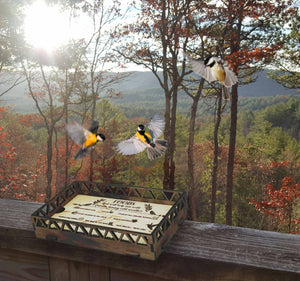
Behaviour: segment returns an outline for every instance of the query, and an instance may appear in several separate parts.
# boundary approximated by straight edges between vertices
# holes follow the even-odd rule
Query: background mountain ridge
[[[143,106],[157,107],[161,108],[164,103],[164,94],[156,77],[149,71],[137,71],[135,72],[129,72],[132,74],[127,75],[118,82],[114,84],[114,88],[121,93],[121,97],[111,99],[112,103],[120,106],[126,109],[138,105]],[[265,70],[257,73],[257,79],[255,82],[244,85],[239,85],[239,96],[241,101],[244,98],[256,98],[280,96],[300,96],[300,93],[295,89],[287,89],[272,79],[267,78],[268,72]],[[13,110],[19,113],[32,113],[37,111],[32,99],[26,95],[27,89],[26,82],[22,83],[0,98],[1,104],[5,106],[11,106]],[[180,91],[178,98],[179,100],[178,107],[184,108],[184,110],[190,107],[191,99],[184,93]],[[0,85],[0,94],[5,86]]]

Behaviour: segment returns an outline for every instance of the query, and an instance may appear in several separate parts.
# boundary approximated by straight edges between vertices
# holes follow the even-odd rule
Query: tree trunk
[[[171,118],[170,143],[170,176],[169,187],[168,189],[174,190],[175,188],[175,164],[174,157],[175,149],[176,129],[176,122],[177,102],[177,93],[178,95],[177,87],[174,87],[172,98],[172,113]],[[176,80],[174,81],[177,81],[177,77]]]
[[[195,198],[196,194],[196,189],[193,188],[188,191],[188,219],[193,221],[197,221],[197,217],[196,202]]]
[[[226,195],[226,205],[225,209],[226,225],[232,225],[232,203],[233,183],[234,161],[235,155],[236,137],[237,119],[238,97],[238,84],[232,85],[231,96],[231,116],[230,133],[229,146],[227,168],[227,172]],[[237,30],[231,38],[230,47],[231,54],[233,54],[240,50],[241,34],[242,25],[243,19],[243,8],[240,8],[244,5],[241,5],[238,13]],[[233,1],[229,1],[228,9],[229,15],[232,9]],[[229,27],[233,25],[233,17],[229,16],[231,17],[229,21]],[[238,71],[238,67],[237,65],[233,67],[233,70],[237,75]]]
[[[168,145],[170,141],[170,110],[171,112],[170,98],[167,92],[165,90],[165,123],[164,138],[168,141]],[[168,190],[170,178],[169,171],[170,163],[169,165],[170,153],[170,149],[169,144],[166,152],[165,155],[164,164],[163,168],[164,168],[163,188]]]
[[[204,79],[202,78],[201,78],[199,86],[196,95],[192,97],[193,101],[191,108],[191,113],[189,129],[189,133],[188,156],[188,163],[189,185],[188,199],[189,203],[189,209],[188,211],[189,219],[195,221],[197,220],[196,206],[195,201],[195,196],[196,186],[194,174],[194,154],[193,150],[194,146],[195,124],[197,110],[198,104],[200,98],[204,83]]]
[[[54,128],[54,138],[55,156],[55,167],[53,175],[53,178],[55,175],[55,179],[54,184],[58,190],[61,190],[63,187],[61,182],[59,182],[59,152],[58,141],[58,137],[56,128]]]
[[[165,114],[166,118],[165,133],[165,137],[168,142],[168,148],[165,155],[164,166],[164,172],[163,185],[164,189],[174,190],[175,186],[175,164],[174,160],[175,144],[175,139],[176,133],[175,135],[176,118],[177,96],[177,92],[176,90],[173,94],[172,100],[173,100],[172,104],[172,108],[168,107],[170,106],[170,100],[167,96],[165,100],[169,102],[166,102],[166,107]]]
[[[46,196],[45,200],[48,201],[51,199],[52,191],[52,164],[52,143],[53,133],[53,129],[54,128],[50,127],[48,132],[47,149],[47,169],[46,176],[47,180],[46,191]]]
[[[90,171],[89,180],[92,181],[93,181],[93,172],[94,168],[93,170],[94,164],[94,149],[91,149],[90,152]],[[95,118],[96,104],[97,94],[93,93],[93,102],[92,106],[91,115],[92,120],[96,119]]]
[[[229,149],[228,153],[227,172],[226,198],[226,210],[225,208],[226,216],[226,224],[228,225],[232,225],[232,204],[233,182],[234,162],[235,154],[236,138],[237,116],[238,94],[238,84],[234,84],[232,88],[231,99],[231,119],[230,130]]]
[[[65,187],[67,187],[69,183],[69,175],[68,170],[69,172],[69,159],[70,155],[69,146],[69,138],[66,134],[65,143],[65,184],[64,182]],[[65,94],[64,103],[65,121],[66,125],[67,125],[69,121],[68,116],[68,99],[69,95],[68,88],[68,74],[66,70],[65,77]]]
[[[165,96],[165,124],[164,137],[168,142],[168,146],[167,150],[165,154],[164,164],[164,168],[163,189],[170,189],[171,182],[171,178],[172,154],[172,149],[171,128],[172,124],[171,101],[172,94],[169,90],[168,79],[168,74],[167,51],[167,45],[166,34],[167,30],[166,9],[166,2],[165,0],[161,2],[163,7],[162,12],[161,23],[162,21],[161,30],[161,34],[162,50],[163,54],[162,58],[163,72],[163,80],[162,85],[164,90]]]
[[[67,187],[69,183],[69,172],[68,174],[69,168],[69,160],[70,156],[69,145],[69,139],[67,135],[66,134],[65,143],[65,151],[66,149],[65,156],[65,187]],[[66,116],[65,121],[67,125],[68,123],[68,111],[66,111]]]
[[[215,123],[214,132],[214,136],[213,140],[214,144],[214,153],[213,162],[212,177],[212,181],[211,202],[211,211],[210,222],[215,222],[216,208],[216,196],[217,188],[218,168],[218,161],[219,151],[218,134],[221,120],[222,108],[222,92],[218,90],[217,95],[217,118]]]

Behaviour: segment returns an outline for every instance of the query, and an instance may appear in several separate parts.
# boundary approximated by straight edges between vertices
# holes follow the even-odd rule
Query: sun
[[[24,28],[26,41],[31,45],[36,48],[40,48],[45,50],[51,52],[55,49],[63,44],[66,44],[69,40],[71,35],[69,19],[68,13],[60,11],[58,7],[53,6],[49,6],[43,1],[37,0],[25,10],[25,17]]]

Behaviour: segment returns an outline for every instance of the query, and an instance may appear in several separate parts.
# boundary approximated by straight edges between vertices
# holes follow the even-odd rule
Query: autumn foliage
[[[37,115],[17,115],[9,112],[6,107],[0,106],[0,115],[4,126],[0,126],[0,198],[13,198],[27,200],[44,201],[44,189],[39,184],[44,180],[45,166],[45,157],[42,151],[36,151],[32,145],[25,140],[24,136],[25,126],[31,126],[34,118],[39,124],[39,119]]]
[[[36,58],[28,57],[21,62],[27,85],[28,96],[36,106],[36,114],[18,114],[0,105],[0,198],[9,198],[38,201],[46,201],[73,180],[90,180],[108,183],[119,183],[176,189],[193,190],[194,209],[193,220],[208,221],[210,206],[216,205],[213,222],[232,224],[232,216],[234,225],[299,233],[299,176],[300,172],[299,159],[299,104],[293,103],[289,109],[294,115],[282,114],[279,118],[276,109],[274,115],[282,120],[288,118],[295,133],[284,132],[284,126],[272,123],[272,119],[263,118],[261,113],[248,112],[241,125],[238,121],[238,84],[232,86],[229,109],[224,102],[218,129],[212,134],[212,124],[216,123],[211,114],[217,108],[208,92],[213,85],[203,81],[202,85],[189,68],[183,56],[183,52],[201,60],[210,55],[224,57],[239,77],[239,84],[248,83],[256,72],[266,66],[284,46],[283,35],[280,31],[295,15],[296,10],[289,7],[291,1],[273,0],[269,1],[253,0],[196,1],[184,0],[134,0],[135,22],[117,21],[114,31],[102,33],[102,26],[96,28],[88,43],[83,39],[62,48],[61,52],[52,63],[40,54]],[[132,136],[138,124],[148,122],[152,112],[157,110],[158,92],[155,87],[150,100],[144,100],[139,108],[131,103],[128,108],[114,106],[107,100],[121,95],[113,89],[121,74],[112,75],[101,68],[108,62],[118,62],[122,67],[129,61],[152,71],[164,95],[163,105],[165,124],[164,137],[168,142],[168,151],[160,158],[150,163],[145,153],[129,156],[121,155],[114,150],[117,143]],[[83,159],[75,161],[74,157],[79,148],[66,134],[65,125],[75,120],[87,129],[93,118],[99,120],[101,132],[106,136],[105,142],[96,145],[92,153]],[[195,100],[195,87],[190,84],[196,85],[199,90],[192,123],[190,104],[181,112],[182,91]],[[101,14],[102,1],[96,1],[81,8],[96,23],[96,16]],[[118,3],[113,1],[113,17],[108,17],[109,26],[119,14]],[[136,89],[139,95],[143,97],[143,89]]]
[[[267,184],[265,191],[266,195],[264,199],[260,200],[255,199],[251,198],[250,203],[254,206],[256,210],[265,215],[269,216],[275,223],[278,229],[286,228],[291,233],[300,233],[300,216],[297,212],[297,204],[299,200],[300,196],[300,183],[297,183],[292,176],[285,176],[281,181],[281,187],[276,187],[271,184]],[[290,165],[289,161],[282,162],[272,162],[262,169],[266,170],[284,168],[288,165]],[[299,164],[295,165],[295,166],[299,167]]]

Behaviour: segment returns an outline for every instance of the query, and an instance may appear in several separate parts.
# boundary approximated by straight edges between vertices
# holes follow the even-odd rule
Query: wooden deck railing
[[[73,280],[87,281],[91,280],[106,281],[128,280],[132,281],[193,280],[215,280],[219,281],[246,280],[295,281],[300,279],[300,236],[213,224],[185,221],[158,259],[154,262],[126,256],[72,246],[50,241],[36,239],[30,216],[42,204],[36,203],[1,199],[0,204],[0,280],[10,281],[35,280],[60,280],[64,281]]]

